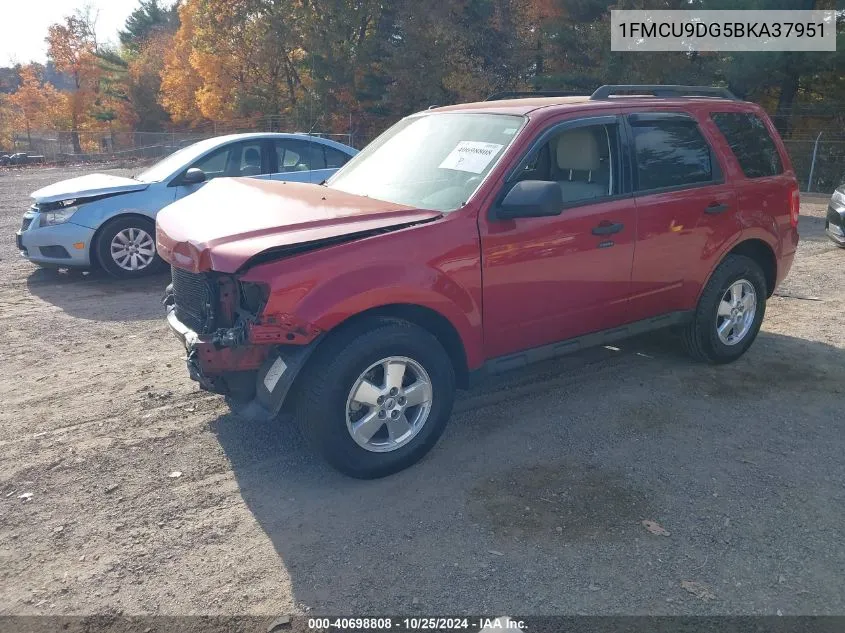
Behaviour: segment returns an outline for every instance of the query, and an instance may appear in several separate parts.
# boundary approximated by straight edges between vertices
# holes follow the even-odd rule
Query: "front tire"
[[[422,458],[437,442],[451,415],[455,389],[454,369],[448,355],[435,337],[418,326],[395,319],[375,318],[368,319],[335,334],[320,344],[301,377],[301,388],[297,398],[296,416],[304,434],[321,455],[336,469],[352,477],[367,479],[387,476],[410,466]]]
[[[729,363],[743,355],[755,340],[763,320],[768,292],[764,274],[760,266],[753,260],[745,256],[729,255],[718,265],[703,291],[693,318],[681,334],[685,349],[694,359],[717,364]]]
[[[133,216],[124,216],[115,218],[106,223],[99,232],[95,245],[97,259],[102,268],[113,277],[126,279],[139,277],[162,270],[165,264],[155,250],[155,224],[150,219]]]

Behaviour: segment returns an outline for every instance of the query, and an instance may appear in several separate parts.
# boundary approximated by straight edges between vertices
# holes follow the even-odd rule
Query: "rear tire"
[[[152,220],[135,216],[119,216],[107,222],[98,233],[95,245],[98,264],[110,275],[117,278],[127,279],[139,277],[161,271],[165,266],[165,262],[158,256],[155,246],[155,224]]]
[[[449,420],[454,399],[455,379],[452,363],[439,341],[424,329],[404,321],[373,317],[336,333],[320,344],[301,376],[300,389],[296,399],[296,417],[305,437],[334,468],[352,477],[366,479],[386,476],[406,468],[417,462],[434,446]]]
[[[745,256],[728,255],[718,266],[702,292],[693,319],[682,331],[683,348],[696,360],[719,364],[732,362],[744,354],[756,338],[763,320],[768,292],[764,274],[760,266],[753,260]]]

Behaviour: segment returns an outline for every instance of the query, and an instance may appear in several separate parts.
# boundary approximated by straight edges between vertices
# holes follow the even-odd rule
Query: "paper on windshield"
[[[470,141],[460,141],[438,167],[442,169],[450,169],[479,174],[486,168],[504,145],[494,143]]]

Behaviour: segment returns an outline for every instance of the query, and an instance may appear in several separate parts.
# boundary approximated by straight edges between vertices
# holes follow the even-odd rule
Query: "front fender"
[[[152,186],[145,190],[111,196],[85,204],[73,215],[73,222],[92,229],[97,229],[109,220],[120,215],[131,214],[145,216],[154,221],[159,210],[173,201],[173,191]]]
[[[365,266],[323,279],[311,287],[301,286],[272,296],[262,315],[262,322],[288,323],[296,337],[287,337],[290,342],[305,342],[322,332],[327,332],[351,317],[369,310],[392,305],[412,305],[430,309],[448,320],[461,338],[470,368],[483,363],[481,312],[470,291],[462,287],[451,278],[435,268],[394,261]],[[291,293],[297,295],[294,302]]]

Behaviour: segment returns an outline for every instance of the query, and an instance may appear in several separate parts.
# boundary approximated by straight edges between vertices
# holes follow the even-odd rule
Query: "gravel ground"
[[[761,335],[746,357],[728,367],[708,367],[687,361],[670,335],[655,335],[573,356],[460,394],[455,415],[440,443],[420,465],[387,479],[367,482],[344,478],[310,455],[290,421],[249,425],[232,417],[219,397],[200,392],[187,377],[179,344],[167,331],[159,301],[167,277],[117,283],[99,274],[43,272],[17,256],[12,239],[31,191],[68,175],[68,170],[44,169],[0,173],[0,321],[8,344],[0,353],[0,614],[239,614],[308,613],[739,614],[845,614],[845,535],[842,521],[845,442],[842,409],[845,353],[841,319],[845,297],[840,275],[845,256],[822,236],[824,201],[802,205],[800,251],[790,277],[770,303]],[[656,521],[669,535],[651,534],[641,522]]]

